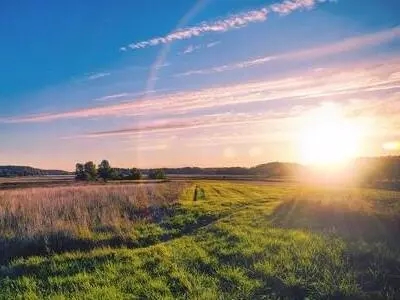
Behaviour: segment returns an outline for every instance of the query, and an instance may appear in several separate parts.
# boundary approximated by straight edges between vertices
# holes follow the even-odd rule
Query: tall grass
[[[177,202],[184,184],[180,183],[159,183],[161,184],[84,186],[21,189],[0,191],[0,253],[0,260],[29,250],[35,254],[40,254],[50,247],[60,250],[66,246],[73,249],[73,242],[79,250],[79,239],[91,240],[106,239],[116,235],[122,236],[133,235],[134,227],[146,222],[150,222],[159,217],[167,207]],[[41,250],[34,251],[38,246]]]

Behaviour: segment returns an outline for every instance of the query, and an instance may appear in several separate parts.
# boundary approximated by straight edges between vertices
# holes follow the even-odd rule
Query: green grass
[[[166,213],[156,218],[132,225],[131,243],[97,245],[95,249],[15,259],[0,268],[0,299],[232,299],[286,299],[357,298],[381,299],[400,297],[400,242],[399,227],[400,193],[369,190],[334,188],[319,188],[280,184],[268,185],[254,183],[216,182],[198,182],[183,191],[177,204],[173,201]],[[193,196],[197,188],[197,197]]]

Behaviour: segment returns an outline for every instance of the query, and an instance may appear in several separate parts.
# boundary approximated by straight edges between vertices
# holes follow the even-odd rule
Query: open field
[[[31,176],[9,177],[0,177],[0,190],[8,189],[32,187],[57,186],[71,185],[75,184],[74,176],[68,175],[62,176]]]
[[[32,176],[10,177],[11,178],[4,177],[0,177],[0,190],[23,188],[48,187],[65,187],[88,186],[102,186],[106,184],[102,181],[95,181],[91,182],[85,181],[76,181],[74,175],[62,175],[60,176]],[[121,184],[128,184],[161,183],[169,180],[155,179],[148,179],[144,179],[136,180],[114,180],[107,183],[107,185],[114,184],[114,185]]]
[[[0,177],[0,190],[23,188],[48,187],[63,187],[104,185],[104,182],[100,181],[89,182],[83,181],[82,182],[76,181],[74,175],[63,175],[59,176],[31,176],[9,177]],[[196,181],[203,180],[224,180],[270,182],[272,183],[277,182],[295,182],[294,178],[264,178],[255,176],[233,175],[182,175],[168,174],[168,179],[164,180],[141,179],[139,180],[113,180],[107,183],[108,185],[113,184],[135,184],[160,182],[169,181],[187,181],[192,180]]]
[[[0,191],[0,232],[1,236],[0,299],[31,299],[46,298],[69,299],[120,299],[133,298],[160,299],[164,298],[217,299],[331,298],[338,297],[381,299],[400,297],[400,193],[367,189],[317,187],[279,183],[272,184],[207,181],[188,182],[174,182],[150,185],[117,185],[37,188]]]

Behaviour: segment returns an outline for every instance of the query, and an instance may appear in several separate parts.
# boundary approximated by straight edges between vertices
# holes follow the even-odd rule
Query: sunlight
[[[387,151],[400,151],[400,141],[390,141],[392,142],[387,142],[382,145],[383,149]]]
[[[321,165],[327,165],[332,166],[346,163],[350,159],[356,157],[359,153],[361,134],[361,128],[356,123],[344,118],[337,106],[330,104],[326,104],[311,113],[307,118],[307,124],[300,134],[300,150],[301,159],[304,164]]]

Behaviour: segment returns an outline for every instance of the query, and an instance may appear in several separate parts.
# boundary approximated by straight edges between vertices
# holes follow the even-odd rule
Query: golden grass
[[[24,236],[29,237],[44,233],[61,231],[72,232],[80,232],[84,230],[94,230],[99,227],[115,227],[138,218],[146,218],[142,211],[150,208],[155,209],[166,204],[170,204],[178,200],[178,196],[184,184],[174,183],[131,185],[127,184],[113,185],[79,186],[20,189],[0,191],[0,236]]]

